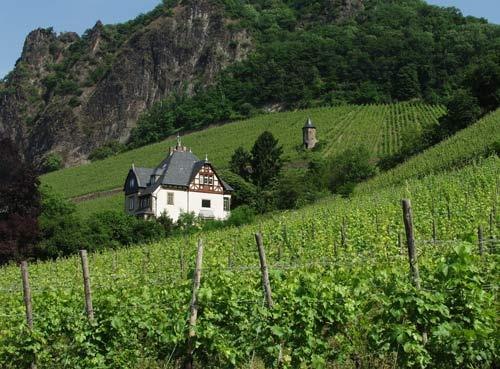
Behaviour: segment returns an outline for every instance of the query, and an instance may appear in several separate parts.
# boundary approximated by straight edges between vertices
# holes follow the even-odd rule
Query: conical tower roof
[[[310,117],[309,117],[306,122],[303,128],[316,128],[313,123]]]

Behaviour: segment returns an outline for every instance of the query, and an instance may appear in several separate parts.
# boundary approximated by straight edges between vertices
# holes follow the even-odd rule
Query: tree
[[[87,228],[85,223],[76,215],[76,206],[46,186],[41,187],[41,188],[41,214],[39,218],[40,236],[40,241],[36,247],[36,256],[39,258],[52,258],[69,255],[75,253],[80,249],[90,249],[90,245],[87,239],[90,233]]]
[[[331,192],[347,196],[353,191],[355,184],[371,177],[376,173],[376,168],[373,163],[370,162],[371,156],[369,150],[362,146],[352,149],[348,149],[332,159],[329,166],[330,175],[329,180],[329,187]]]
[[[446,105],[448,113],[440,119],[440,125],[439,129],[441,138],[447,137],[464,128],[465,128],[475,122],[480,117],[480,110],[477,99],[468,91],[463,89],[458,89],[448,101]]]
[[[282,161],[281,156],[283,152],[283,147],[278,145],[278,141],[269,131],[264,131],[256,140],[251,151],[252,155],[252,169],[253,169],[251,177],[254,183],[261,188],[267,186],[279,173],[282,167]]]
[[[38,237],[38,217],[41,210],[39,188],[39,182],[35,170],[30,164],[23,162],[17,149],[10,139],[2,139],[0,143],[0,186],[0,263],[15,259],[25,258],[31,254]]]
[[[413,66],[404,66],[401,68],[396,76],[395,89],[395,97],[400,100],[407,100],[421,96],[420,95],[420,85],[416,68],[412,65]]]
[[[229,171],[221,171],[221,175],[225,182],[227,182],[234,190],[231,197],[231,208],[233,209],[241,205],[248,205],[252,206],[255,202],[255,199],[257,190],[254,184],[247,181],[238,175]]]
[[[231,158],[229,165],[232,172],[247,180],[249,179],[252,171],[252,156],[247,150],[240,146],[234,152]]]
[[[498,63],[490,59],[481,62],[480,64],[474,66],[466,78],[466,82],[471,88],[473,94],[477,99],[480,106],[485,113],[497,109],[500,105],[500,67]]]

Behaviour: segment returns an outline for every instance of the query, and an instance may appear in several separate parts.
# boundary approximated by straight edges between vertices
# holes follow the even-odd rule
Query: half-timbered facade
[[[133,165],[128,174],[124,185],[125,199],[125,212],[145,218],[161,216],[164,212],[176,222],[182,212],[193,212],[198,216],[207,219],[226,219],[230,212],[231,196],[232,188],[220,178],[215,169],[208,159],[200,160],[189,150],[180,144],[180,138],[178,138],[177,146],[170,149],[169,155],[155,168],[138,168]]]

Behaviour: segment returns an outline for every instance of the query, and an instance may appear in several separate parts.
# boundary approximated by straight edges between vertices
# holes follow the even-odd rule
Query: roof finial
[[[135,166],[133,162],[132,165],[132,170],[135,170]]]
[[[205,162],[208,162],[208,155],[206,152]]]

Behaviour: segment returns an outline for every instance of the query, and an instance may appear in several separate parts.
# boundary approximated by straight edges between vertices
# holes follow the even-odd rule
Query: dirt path
[[[71,198],[69,199],[74,203],[78,203],[95,199],[104,197],[108,197],[122,192],[124,188],[120,187],[114,189],[103,191],[96,192],[83,195]]]

